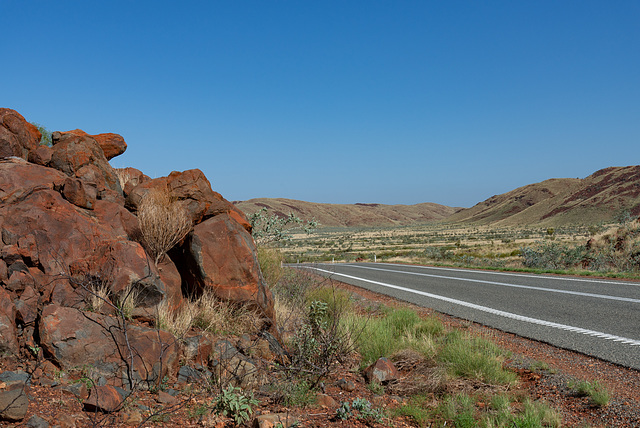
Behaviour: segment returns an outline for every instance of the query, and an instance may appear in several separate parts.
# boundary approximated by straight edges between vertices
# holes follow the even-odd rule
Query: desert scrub
[[[488,383],[502,385],[510,385],[517,383],[517,374],[503,369],[503,363],[505,352],[489,341],[480,337],[474,337],[457,329],[447,334],[443,339],[437,357],[439,361],[446,366],[450,375],[481,380]]]
[[[382,316],[374,317],[362,316],[352,313],[345,317],[345,322],[350,330],[356,333],[356,345],[361,356],[361,366],[365,367],[381,357],[387,357],[399,350],[407,348],[415,350],[427,356],[434,356],[436,344],[433,338],[444,332],[444,327],[437,319],[430,317],[423,319],[414,311],[410,309],[393,309],[385,308]]]
[[[31,124],[35,126],[41,134],[40,145],[43,145],[51,147],[52,145],[52,132],[47,129],[47,128],[40,124],[35,122],[31,122]]]
[[[274,245],[286,242],[292,240],[292,234],[298,231],[302,231],[307,234],[311,233],[319,224],[314,219],[307,221],[301,219],[292,213],[287,216],[283,216],[276,214],[269,214],[267,208],[263,208],[250,216],[249,219],[252,229],[252,235],[256,243],[260,246],[264,246],[269,244]]]
[[[275,248],[262,247],[258,247],[257,251],[258,261],[264,278],[267,284],[271,287],[276,286],[284,274],[284,269],[282,266],[284,259],[280,250]]]
[[[604,407],[610,402],[610,394],[607,388],[598,381],[588,382],[590,381],[570,381],[568,387],[572,389],[577,396],[589,397],[592,404],[597,407]]]
[[[232,334],[241,335],[247,333],[254,333],[262,328],[264,321],[256,312],[250,309],[245,305],[240,305],[217,298],[211,290],[205,289],[200,296],[185,299],[181,305],[176,307],[166,298],[156,308],[156,324],[160,329],[168,331],[178,338],[184,338],[189,331],[194,328],[204,331],[219,334]]]
[[[587,249],[583,246],[572,247],[566,244],[562,244],[555,242],[542,242],[532,247],[522,247],[521,252],[524,266],[530,268],[551,269],[549,270],[565,269],[574,267],[587,256]]]
[[[257,406],[258,402],[252,395],[245,395],[241,388],[230,386],[224,390],[213,400],[213,412],[226,417],[231,417],[234,421],[236,425],[241,425],[248,421],[253,413],[253,406]]]
[[[141,237],[141,243],[153,259],[156,265],[161,261],[165,254],[185,237],[190,231],[192,227],[192,221],[182,202],[172,198],[168,189],[151,189],[143,196],[138,208],[137,214]]]
[[[381,424],[383,421],[383,415],[380,410],[373,408],[372,404],[366,399],[358,397],[354,399],[351,403],[344,401],[336,411],[335,419],[346,420],[353,418],[364,421],[368,425],[376,422]]]

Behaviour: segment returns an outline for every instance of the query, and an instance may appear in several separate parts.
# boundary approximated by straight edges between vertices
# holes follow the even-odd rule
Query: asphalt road
[[[640,369],[640,283],[623,281],[458,269],[376,263],[294,265],[308,268],[339,281],[358,286],[448,314],[567,349],[573,350],[628,367]]]

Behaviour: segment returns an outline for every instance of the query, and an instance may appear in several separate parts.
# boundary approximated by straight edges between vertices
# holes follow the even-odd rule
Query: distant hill
[[[499,226],[522,225],[543,225],[590,224],[612,220],[614,216],[623,210],[627,210],[636,217],[640,215],[640,166],[627,166],[602,169],[583,179],[550,179],[542,182],[521,187],[506,193],[494,196],[467,209],[460,210],[445,220],[449,222],[469,224],[490,224]]]
[[[439,221],[450,223],[505,226],[531,225],[548,226],[559,226],[569,224],[592,224],[609,221],[623,210],[627,210],[634,216],[640,216],[640,166],[627,166],[602,169],[583,179],[573,178],[556,178],[524,186],[503,194],[494,196],[469,208],[457,208],[431,203],[410,205],[356,204],[324,204],[285,199],[260,198],[233,203],[244,212],[250,215],[264,207],[271,212],[283,215],[293,213],[304,219],[316,218],[323,226],[382,226],[405,225]]]
[[[276,198],[259,198],[246,201],[239,201],[233,202],[236,206],[248,215],[256,212],[262,208],[267,208],[269,212],[284,216],[293,213],[304,220],[316,219],[322,227],[341,226],[382,226],[405,225],[438,221],[446,218],[460,209],[432,203],[422,203],[414,205],[353,204],[333,204],[306,202],[296,200]]]

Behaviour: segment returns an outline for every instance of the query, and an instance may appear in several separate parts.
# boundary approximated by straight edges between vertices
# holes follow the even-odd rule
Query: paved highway
[[[586,278],[553,276],[379,263],[293,265],[310,269],[339,281],[355,285],[448,314],[564,348],[574,350],[625,366],[640,369],[640,283]]]

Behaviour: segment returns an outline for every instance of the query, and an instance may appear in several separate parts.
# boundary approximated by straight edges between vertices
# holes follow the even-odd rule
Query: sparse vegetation
[[[41,138],[40,143],[42,145],[48,146],[52,146],[52,132],[47,129],[47,128],[40,124],[35,122],[30,123],[35,126],[41,134]]]
[[[250,419],[250,417],[253,413],[253,407],[257,405],[258,401],[254,399],[252,394],[245,395],[241,388],[229,386],[220,393],[213,401],[213,411],[216,413],[226,417],[227,416],[232,418],[237,426],[242,425]]]
[[[570,381],[568,387],[574,391],[576,395],[589,397],[593,405],[597,407],[604,407],[610,402],[610,394],[607,388],[598,381],[591,382],[582,380],[583,381]]]
[[[218,334],[235,334],[239,335],[256,332],[261,329],[263,321],[256,312],[245,306],[239,305],[217,298],[211,290],[205,289],[199,297],[184,300],[182,305],[175,307],[168,300],[163,300],[156,308],[157,325],[162,329],[170,332],[178,338],[184,338],[189,331],[194,328],[198,330]]]
[[[258,211],[249,217],[250,222],[254,239],[259,245],[264,245],[286,241],[290,240],[294,231],[301,230],[308,234],[317,227],[318,223],[314,220],[305,221],[292,213],[286,216],[274,213],[269,215],[267,208],[263,208]]]
[[[171,248],[182,240],[190,231],[192,227],[192,222],[185,208],[181,202],[172,198],[168,189],[152,189],[145,194],[138,207],[138,220],[140,228],[142,244],[157,265]]]

